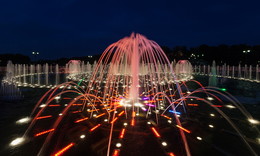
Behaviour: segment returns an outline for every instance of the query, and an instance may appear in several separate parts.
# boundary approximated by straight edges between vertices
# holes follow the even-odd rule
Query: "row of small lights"
[[[196,55],[192,53],[190,57],[188,59],[194,58],[195,59],[196,59]],[[199,59],[200,55],[197,55],[197,59],[198,57]],[[201,56],[202,57],[205,55],[203,54],[201,54]]]
[[[26,139],[23,138],[18,138],[14,140],[10,143],[10,146],[15,146],[21,143]],[[25,118],[23,118],[17,121],[18,124],[26,123],[30,122],[31,119],[27,117]],[[253,124],[259,124],[259,121],[252,119],[248,119],[249,122]],[[122,144],[121,143],[117,143],[116,146],[117,148],[118,146],[118,148],[122,146]],[[163,146],[167,146],[167,144],[164,140],[162,143]],[[81,135],[80,138],[83,139],[85,138],[85,135]],[[213,100],[213,98],[211,97],[206,98],[209,100]],[[202,140],[202,138],[198,136],[199,137],[195,137],[199,140]],[[214,126],[213,125],[209,125],[210,128],[214,128]],[[215,116],[214,114],[210,114],[210,116],[214,117]],[[257,138],[257,141],[260,142],[260,138]],[[127,124],[128,123],[124,123],[125,127]],[[149,121],[147,124],[151,124]],[[233,107],[235,106],[231,107],[229,108],[235,108]],[[45,104],[44,107],[46,106]],[[61,115],[63,114],[58,114]],[[106,119],[105,120],[106,122]]]

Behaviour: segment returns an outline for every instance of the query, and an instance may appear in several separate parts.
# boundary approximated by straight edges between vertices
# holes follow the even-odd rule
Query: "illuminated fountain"
[[[4,100],[11,101],[23,99],[21,98],[23,97],[21,92],[19,88],[14,84],[3,83],[3,81],[0,88],[0,98]]]
[[[193,78],[192,76],[193,72],[193,68],[191,64],[188,60],[180,60],[180,62],[179,60],[175,66],[175,73],[177,77],[178,80],[181,81],[185,81],[189,80]]]
[[[79,60],[70,60],[66,65],[66,72],[73,76],[74,75],[80,74],[81,72],[81,61]]]
[[[194,67],[195,71],[193,74],[201,75],[206,76],[212,76],[213,69],[216,70],[216,77],[220,77],[224,78],[235,79],[252,82],[255,82],[260,83],[259,74],[260,73],[259,69],[259,65],[256,65],[255,67],[251,65],[249,67],[246,65],[242,66],[241,64],[238,64],[238,66],[230,66],[226,64],[222,64],[224,65],[215,65],[215,67],[213,66],[208,65],[208,70],[206,70],[206,66],[205,65],[201,66],[202,65],[197,66],[195,65]]]
[[[89,76],[92,72],[92,65],[87,62],[86,66],[84,62],[85,61],[75,60],[71,60],[66,64],[65,71],[66,69],[65,73],[67,74],[67,78],[75,81],[78,80],[78,81],[84,77],[84,79],[88,78]],[[93,67],[95,64],[94,62]]]
[[[49,84],[49,65],[47,63],[43,66],[44,68],[45,81],[45,85],[48,86]]]
[[[0,91],[0,95],[1,99],[7,100],[9,101],[18,100],[22,99],[22,94],[20,90],[14,82],[13,84],[15,72],[15,65],[10,61],[9,60],[7,66],[7,70],[6,74],[1,83]]]
[[[60,79],[62,74],[64,74],[60,72],[60,67],[57,65],[53,66],[48,64],[47,63],[42,65],[40,64],[35,65],[33,64],[29,65],[21,64],[14,64],[13,65],[11,61],[9,61],[6,68],[6,75],[2,81],[2,83],[4,83],[13,84],[14,86],[23,87],[29,87],[36,88],[34,87],[45,88],[50,88],[63,82],[63,78],[62,80]],[[51,81],[50,78],[51,80],[54,74],[55,80],[56,81]]]
[[[108,46],[101,56],[98,62],[93,65],[90,76],[82,73],[89,72],[90,66],[78,61],[71,61],[67,66],[70,74],[70,82],[66,82],[50,89],[37,103],[30,116],[22,121],[30,122],[28,128],[22,137],[18,138],[11,142],[10,146],[14,147],[28,138],[28,146],[34,143],[41,144],[40,148],[35,150],[37,155],[61,155],[65,152],[70,152],[70,148],[74,148],[74,153],[84,143],[84,139],[88,140],[87,146],[82,148],[90,148],[86,152],[94,152],[98,155],[110,155],[117,156],[137,153],[140,150],[130,150],[133,149],[144,149],[142,155],[156,154],[152,150],[156,148],[162,149],[156,155],[192,155],[196,150],[192,147],[201,145],[202,149],[207,146],[213,148],[209,135],[205,135],[206,132],[212,131],[217,128],[228,129],[232,131],[239,139],[238,145],[243,145],[246,152],[256,156],[255,149],[247,142],[252,138],[247,138],[235,123],[226,113],[232,110],[237,110],[243,120],[247,120],[248,124],[247,127],[252,128],[256,136],[259,135],[259,130],[252,124],[259,124],[259,121],[253,118],[236,99],[229,94],[214,87],[205,87],[195,80],[191,80],[192,68],[189,62],[184,60],[178,62],[173,71],[173,64],[168,59],[165,54],[157,43],[148,39],[142,35],[133,33],[130,37],[126,37]],[[150,144],[150,141],[154,141],[156,145],[146,147],[145,144]],[[223,127],[217,121],[217,119],[228,124]],[[215,150],[223,151],[222,149],[214,145]],[[154,136],[152,140],[146,142],[145,139]],[[191,89],[187,86],[191,84],[195,86]],[[143,142],[139,148],[137,144]],[[202,114],[204,117],[201,122]]]
[[[59,66],[60,65],[56,64],[55,69],[55,85],[56,85],[60,84],[60,77]]]
[[[4,77],[4,81],[11,83],[13,80],[15,73],[15,67],[13,63],[11,62],[13,61],[8,61],[7,65],[6,76]]]
[[[259,65],[257,65],[256,68],[255,74],[256,76],[255,81],[259,81],[260,80],[259,77]]]
[[[216,88],[217,84],[217,78],[216,69],[216,65],[215,61],[213,61],[211,69],[211,71],[209,79],[209,86],[215,86]]]
[[[29,87],[36,88],[34,87],[45,88],[50,88],[63,82],[64,82],[64,80],[63,76],[67,77],[67,78],[75,80],[80,80],[83,76],[86,79],[90,76],[96,63],[95,61],[93,65],[91,65],[88,61],[86,65],[85,65],[83,60],[82,62],[78,60],[71,60],[71,61],[67,63],[65,68],[61,67],[57,64],[54,66],[47,64],[49,63],[42,64],[44,65],[38,64],[33,64],[29,65],[21,64],[14,64],[10,61],[9,60],[6,69],[7,72],[6,75],[2,81],[4,83],[13,84],[14,86],[25,87]],[[53,82],[52,79],[56,79]]]

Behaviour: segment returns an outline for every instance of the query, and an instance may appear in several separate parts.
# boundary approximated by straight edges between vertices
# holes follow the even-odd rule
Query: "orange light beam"
[[[124,111],[123,111],[118,114],[119,117],[124,114]]]
[[[115,149],[112,156],[119,156],[120,149],[119,151],[119,149]]]
[[[134,118],[136,113],[133,111],[132,114],[133,119]]]
[[[105,115],[107,113],[103,113],[99,115],[94,118],[98,118]]]
[[[154,127],[151,128],[156,137],[160,137],[160,135]]]
[[[134,126],[135,124],[135,120],[133,118],[131,121],[131,126]]]
[[[50,129],[36,134],[34,136],[36,137],[53,131],[56,129]]]
[[[100,109],[96,109],[92,110],[87,111],[89,112],[92,112],[97,111]]]
[[[125,128],[123,128],[120,134],[119,138],[122,139],[123,139],[125,132]]]
[[[84,121],[88,119],[88,117],[84,118],[74,121],[74,123],[78,123]]]
[[[107,112],[109,113],[116,110],[117,109],[113,109],[109,111]]]
[[[118,117],[114,118],[111,122],[112,125],[117,119],[118,121]]]
[[[188,104],[188,106],[198,106],[198,104]]]
[[[84,104],[72,104],[72,106],[82,106]]]
[[[90,104],[88,105],[87,106],[87,107],[98,106],[95,104]]]
[[[80,113],[82,111],[74,111],[71,113]]]
[[[70,142],[70,144],[66,146],[62,149],[56,153],[55,152],[54,156],[58,156],[62,155],[65,151],[69,150],[71,147],[75,145],[76,144],[72,142],[71,144]]]
[[[172,118],[162,114],[161,116],[162,116],[170,120],[171,118],[172,120]]]
[[[188,133],[190,133],[192,132],[178,125],[176,125],[177,127]]]
[[[58,104],[52,104],[47,106],[51,107],[57,107],[61,105]]]
[[[173,152],[169,153],[169,156],[176,156],[172,153]]]
[[[100,124],[97,125],[91,129],[90,130],[91,133],[93,131],[102,125]]]
[[[48,118],[52,117],[52,115],[47,115],[49,116],[41,116],[36,118],[36,120]]]
[[[72,98],[65,97],[62,99],[70,99]]]

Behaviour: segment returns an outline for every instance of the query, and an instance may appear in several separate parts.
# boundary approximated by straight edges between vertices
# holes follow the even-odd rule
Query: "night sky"
[[[240,0],[194,1],[181,0],[157,1],[146,1],[140,0],[136,1],[132,0],[127,2],[122,0],[118,1],[100,0],[0,0],[0,53],[20,53],[30,56],[32,51],[40,51],[40,58],[45,58],[49,59],[62,57],[83,56],[98,54],[102,53],[107,46],[123,37],[128,36],[133,32],[137,32],[142,34],[161,45],[166,46],[173,47],[178,45],[191,47],[198,46],[202,44],[214,45],[225,44],[239,44],[260,45],[260,1]]]

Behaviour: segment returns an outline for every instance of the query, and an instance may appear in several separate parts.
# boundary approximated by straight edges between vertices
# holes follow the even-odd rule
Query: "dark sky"
[[[211,1],[189,0],[171,0],[167,1],[159,0],[155,1],[133,0],[129,1],[95,0],[0,0],[0,53],[21,53],[30,56],[32,51],[40,51],[40,58],[53,58],[90,55],[99,54],[110,44],[126,36],[129,36],[131,32],[137,32],[142,34],[161,45],[172,47],[179,45],[184,45],[189,47],[196,46],[203,44],[215,45],[224,44],[244,44],[255,45],[260,44],[260,1],[242,0],[217,0]]]

